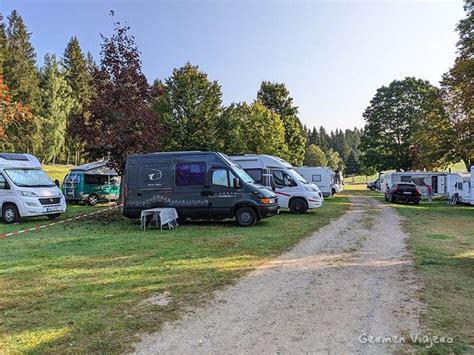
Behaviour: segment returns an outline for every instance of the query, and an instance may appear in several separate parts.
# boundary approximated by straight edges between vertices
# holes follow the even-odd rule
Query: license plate
[[[411,195],[413,193],[409,192],[403,192],[403,194],[407,195]]]
[[[55,206],[53,207],[47,207],[46,209],[46,213],[53,212],[57,212],[61,210],[61,207],[59,206]]]

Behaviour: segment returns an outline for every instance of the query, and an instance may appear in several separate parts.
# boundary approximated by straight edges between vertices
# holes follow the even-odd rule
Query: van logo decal
[[[162,178],[162,174],[161,170],[157,169],[152,173],[148,175],[149,180],[152,181],[157,181],[161,179]]]

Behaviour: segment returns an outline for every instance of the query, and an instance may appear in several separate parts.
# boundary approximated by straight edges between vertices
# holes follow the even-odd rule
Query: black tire
[[[54,220],[59,218],[61,214],[62,213],[57,213],[55,214],[51,214],[47,215],[48,219],[50,220]]]
[[[419,202],[419,200],[414,202],[415,205],[419,205],[420,200]]]
[[[88,196],[87,201],[86,201],[89,206],[94,206],[99,202],[99,198],[97,194],[92,194]]]
[[[244,227],[249,227],[254,225],[257,221],[257,216],[255,211],[250,207],[241,207],[236,211],[235,216],[236,221],[239,226]]]
[[[301,214],[305,213],[308,209],[308,207],[307,203],[304,199],[300,198],[295,198],[291,200],[289,206],[291,212],[295,214]]]
[[[391,198],[390,196],[390,201],[391,203],[395,203],[396,201],[393,196]]]
[[[20,215],[18,209],[15,204],[8,203],[3,206],[2,211],[2,215],[3,221],[7,224],[19,223],[20,219]]]
[[[335,195],[336,193],[336,191],[333,187],[331,190],[331,195]]]

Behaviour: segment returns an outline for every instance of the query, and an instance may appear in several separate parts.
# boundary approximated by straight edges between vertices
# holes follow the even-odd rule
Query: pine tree
[[[6,32],[6,56],[3,66],[4,76],[5,80],[9,87],[13,100],[21,103],[28,107],[33,115],[31,120],[24,121],[16,127],[16,131],[12,134],[22,137],[16,150],[34,152],[39,146],[41,142],[41,138],[39,134],[39,124],[37,115],[41,106],[40,101],[39,74],[36,65],[36,55],[33,47],[30,41],[30,35],[22,18],[14,9],[8,19],[8,26]]]
[[[76,37],[72,37],[65,50],[63,57],[63,65],[65,72],[65,79],[72,90],[72,94],[75,104],[69,115],[67,122],[67,133],[66,144],[68,152],[67,157],[75,157],[75,163],[77,164],[79,155],[83,148],[85,135],[84,134],[86,123],[90,116],[89,107],[92,95],[92,91],[91,82],[92,78],[89,68],[89,64],[83,53],[78,40]]]
[[[43,161],[55,163],[56,158],[65,147],[65,141],[68,116],[75,104],[75,100],[71,96],[71,89],[59,68],[59,64],[54,55],[47,54],[44,59],[44,65],[41,75],[42,102],[41,119],[41,135],[43,138],[43,143],[40,150]]]
[[[289,96],[289,92],[283,83],[274,83],[266,81],[263,81],[257,95],[257,99],[263,103],[269,109],[280,116],[284,124],[285,130],[285,141],[290,151],[291,158],[290,156],[289,162],[295,165],[299,165],[303,164],[307,137],[302,125],[297,115],[298,113],[298,108],[293,105],[293,99]]]
[[[0,75],[3,75],[3,65],[5,60],[6,50],[6,43],[7,39],[6,38],[6,34],[5,25],[3,21],[3,16],[0,12]]]

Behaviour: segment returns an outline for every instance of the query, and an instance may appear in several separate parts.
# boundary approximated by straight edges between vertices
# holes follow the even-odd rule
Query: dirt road
[[[355,353],[371,354],[390,353],[403,345],[367,341],[368,337],[407,336],[411,333],[419,333],[418,315],[420,311],[420,304],[415,297],[417,282],[411,262],[406,253],[405,235],[400,228],[400,218],[394,210],[370,198],[353,196],[351,210],[280,257],[260,267],[236,284],[217,294],[215,300],[207,307],[188,315],[178,322],[166,325],[161,332],[145,336],[135,350],[139,353],[204,353],[208,354],[229,353],[300,353],[304,352],[330,354]]]

